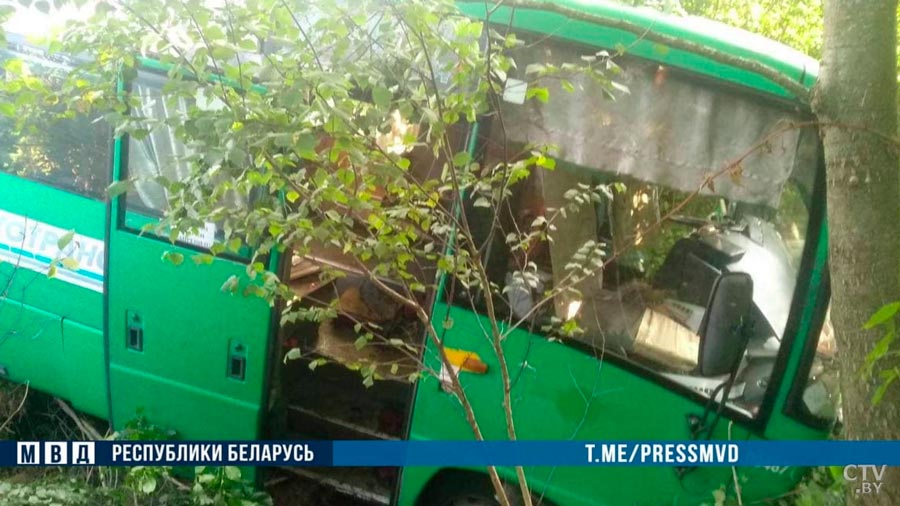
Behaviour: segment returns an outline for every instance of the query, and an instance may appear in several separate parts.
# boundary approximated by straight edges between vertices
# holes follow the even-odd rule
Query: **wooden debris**
[[[373,341],[360,348],[355,345],[359,336],[353,329],[351,325],[334,320],[328,320],[319,325],[318,336],[315,351],[320,354],[346,366],[355,364],[364,365],[375,365],[377,375],[386,379],[405,380],[412,374],[418,371],[418,362],[410,355],[416,353],[408,349],[404,350],[383,341]]]

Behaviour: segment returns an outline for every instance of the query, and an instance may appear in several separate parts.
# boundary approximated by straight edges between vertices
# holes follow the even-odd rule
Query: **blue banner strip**
[[[462,441],[458,442],[437,441],[334,441],[334,466],[482,466],[486,465],[509,466],[517,465],[530,466],[720,466],[724,465],[759,466],[885,465],[900,465],[900,441],[786,441],[700,442],[688,441],[630,442],[491,441],[487,442]]]
[[[750,441],[734,442],[660,441],[646,442],[624,441],[490,441],[486,442],[464,441],[105,441],[89,442],[67,441],[24,442],[2,441],[0,445],[0,466],[37,465],[92,465],[115,466],[161,465],[174,466],[214,465],[253,466],[360,466],[383,467],[419,466],[615,466],[755,466],[900,465],[900,441]]]

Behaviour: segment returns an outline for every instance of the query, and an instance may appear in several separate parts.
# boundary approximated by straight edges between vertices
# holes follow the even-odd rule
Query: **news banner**
[[[666,441],[650,442],[616,441],[95,441],[0,441],[0,466],[306,466],[327,467],[358,466],[385,467],[420,466],[800,466],[843,465],[900,465],[900,441]]]

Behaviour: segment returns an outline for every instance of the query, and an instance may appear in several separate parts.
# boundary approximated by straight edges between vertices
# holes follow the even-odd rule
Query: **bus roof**
[[[783,98],[797,99],[792,93],[757,73],[715,61],[688,51],[668,47],[650,40],[641,34],[651,32],[714,49],[728,57],[745,59],[764,64],[809,89],[814,85],[818,70],[818,61],[794,49],[753,33],[701,17],[667,14],[648,7],[634,7],[606,0],[537,0],[518,2],[513,1],[491,13],[491,21],[500,24],[508,24],[512,15],[512,26],[534,32],[543,33],[593,46],[615,49],[625,47],[628,53],[665,64],[695,72]],[[460,0],[458,4],[467,15],[483,19],[492,4],[477,0]],[[638,34],[617,27],[624,22],[638,29]],[[611,26],[606,30],[597,30],[597,23]]]

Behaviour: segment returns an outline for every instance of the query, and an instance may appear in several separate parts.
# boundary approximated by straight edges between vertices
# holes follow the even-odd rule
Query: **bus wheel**
[[[439,506],[499,506],[499,502],[495,497],[495,491],[487,477],[479,473],[452,473],[436,484],[430,491],[429,498],[419,504]],[[519,491],[510,484],[505,484],[506,492],[512,506],[521,506],[523,502]]]
[[[465,495],[457,496],[447,500],[442,506],[495,506],[499,503],[492,497],[488,497],[483,495],[474,495],[469,494]]]

